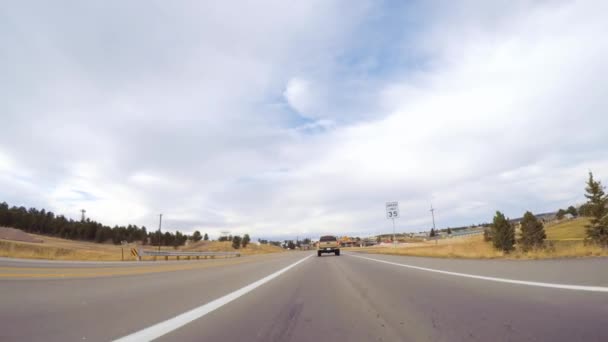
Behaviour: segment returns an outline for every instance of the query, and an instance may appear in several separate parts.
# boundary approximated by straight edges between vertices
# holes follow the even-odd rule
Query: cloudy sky
[[[429,208],[433,203],[439,228],[490,221],[496,209],[516,218],[526,210],[543,213],[583,201],[584,182],[590,169],[606,183],[608,179],[608,31],[607,1],[352,1],[348,0],[266,1],[119,1],[5,1],[0,4],[0,198],[12,205],[45,208],[76,218],[83,207],[91,218],[107,224],[136,224],[156,228],[159,213],[164,213],[164,227],[189,232],[198,229],[213,236],[224,230],[268,238],[315,237],[322,233],[369,235],[393,230],[384,213],[385,201],[399,201],[402,217],[396,222],[398,231],[419,231],[431,226]]]

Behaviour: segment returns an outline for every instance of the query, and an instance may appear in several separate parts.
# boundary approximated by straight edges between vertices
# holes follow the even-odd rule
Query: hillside
[[[608,251],[593,245],[586,245],[584,241],[586,234],[585,225],[589,223],[589,218],[578,218],[547,224],[545,228],[548,248],[528,252],[524,252],[518,248],[513,253],[506,255],[494,249],[490,243],[483,241],[483,236],[475,236],[466,238],[448,239],[439,240],[437,246],[432,240],[424,243],[403,245],[397,248],[381,247],[362,248],[357,250],[370,253],[451,258],[497,258],[530,259],[566,257],[608,256]]]
[[[9,257],[35,259],[68,260],[111,261],[117,261],[122,260],[124,251],[124,260],[137,260],[130,253],[130,249],[138,246],[134,244],[126,246],[116,245],[109,243],[98,243],[82,241],[77,241],[33,234],[29,234],[33,239],[43,241],[36,243],[17,241],[13,241],[0,239],[0,257]],[[230,242],[204,242],[202,241],[186,247],[179,248],[179,250],[198,251],[235,251],[232,247]],[[237,250],[244,255],[283,252],[283,249],[275,246],[251,244],[247,248]],[[163,246],[161,250],[174,250],[174,248]],[[158,248],[151,246],[147,246],[143,248]]]
[[[284,252],[284,249],[276,246],[265,244],[258,245],[255,243],[250,243],[246,248],[242,248],[238,250],[232,249],[232,242],[206,241],[199,241],[181,249],[188,251],[208,251],[212,252],[229,251],[238,251],[244,255],[255,254],[275,253],[280,252]]]
[[[589,219],[584,217],[570,220],[563,220],[559,222],[555,223],[547,224],[545,227],[545,231],[547,236],[547,240],[583,240],[586,235],[586,230],[585,225],[589,223]]]

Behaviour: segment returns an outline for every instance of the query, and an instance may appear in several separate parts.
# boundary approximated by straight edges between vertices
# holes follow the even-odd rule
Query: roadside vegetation
[[[197,230],[191,235],[182,234],[179,230],[174,233],[167,231],[160,233],[156,231],[148,232],[146,227],[139,227],[134,225],[110,227],[89,219],[75,221],[42,209],[19,207],[11,207],[5,202],[0,204],[0,227],[8,227],[15,228],[39,238],[40,243],[32,243],[25,241],[4,240],[0,239],[0,256],[5,257],[63,260],[90,260],[99,261],[136,260],[131,254],[131,248],[156,248],[160,245],[162,250],[217,251],[231,251],[238,250],[242,255],[280,252],[285,250],[269,241],[258,241],[259,245],[250,243],[251,239],[248,234],[231,236],[223,236],[217,241],[210,241],[208,233],[202,234]],[[192,246],[201,247],[197,249]]]
[[[520,249],[516,249],[508,254],[493,247],[491,243],[484,241],[482,236],[471,237],[449,240],[440,240],[436,246],[434,242],[422,245],[418,244],[412,247],[400,247],[396,248],[384,247],[355,248],[355,250],[368,253],[411,256],[429,257],[452,258],[496,259],[498,258],[515,259],[539,259],[569,257],[579,257],[608,256],[608,250],[595,245],[586,245],[581,241],[548,241],[545,248],[526,251]]]
[[[63,260],[102,261],[119,261],[124,259],[126,261],[135,261],[136,259],[130,252],[131,248],[141,247],[135,244],[125,246],[78,241],[31,234],[35,237],[41,239],[43,243],[33,243],[16,241],[0,240],[0,257],[6,257],[36,259]],[[190,243],[188,246],[180,247],[179,250],[191,251],[202,251],[217,252],[234,251],[233,242],[225,241],[215,241],[201,240],[197,242]],[[239,246],[239,252],[243,255],[274,253],[286,251],[282,248],[267,244],[259,244],[246,244],[246,247]],[[162,246],[161,250],[171,251],[176,249],[171,246]],[[154,245],[154,249],[159,248]]]
[[[483,236],[454,239],[443,239],[436,242],[420,243],[398,248],[382,247],[365,248],[359,250],[371,253],[452,258],[491,258],[532,259],[568,257],[608,256],[608,198],[601,183],[595,180],[591,172],[585,187],[587,202],[577,210],[573,205],[566,210],[561,209],[556,213],[557,222],[545,224],[530,212],[526,212],[518,223],[511,222],[502,212],[497,211],[493,219],[492,225],[485,230]]]
[[[0,256],[5,257],[36,259],[63,260],[105,261],[114,261],[121,260],[123,251],[120,246],[80,241],[75,241],[45,236],[33,235],[43,241],[42,243],[34,243],[4,240],[0,240]],[[125,260],[136,260],[131,256],[129,248],[124,248],[124,254]]]
[[[167,230],[161,234],[154,231],[148,232],[145,226],[139,227],[135,225],[109,227],[93,220],[87,219],[76,221],[43,209],[9,206],[6,202],[1,202],[0,207],[0,227],[7,227],[16,228],[26,232],[72,240],[102,243],[112,243],[118,246],[125,241],[129,243],[138,241],[143,244],[157,245],[178,247],[185,244],[186,240],[201,240],[200,232],[195,232],[193,236],[189,236],[177,231],[173,233]]]

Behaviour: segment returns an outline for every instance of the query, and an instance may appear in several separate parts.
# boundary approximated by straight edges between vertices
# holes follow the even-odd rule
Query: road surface
[[[433,259],[343,252],[343,256],[326,255],[319,257],[310,252],[293,252],[230,259],[149,263],[65,263],[0,260],[0,341],[106,341],[119,339],[136,341],[156,338],[161,341],[608,341],[608,258],[537,261],[492,261]]]

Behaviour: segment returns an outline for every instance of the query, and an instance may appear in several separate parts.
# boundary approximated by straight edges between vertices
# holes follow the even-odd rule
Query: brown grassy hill
[[[279,247],[271,245],[266,245],[264,244],[258,245],[255,243],[250,243],[247,247],[236,250],[232,248],[232,242],[206,241],[200,241],[192,244],[182,249],[189,251],[193,251],[226,252],[232,252],[237,251],[245,255],[254,254],[262,254],[271,253],[284,252],[285,250]]]
[[[43,240],[34,237],[18,229],[4,227],[0,227],[0,239],[15,241],[18,241],[34,243],[42,243]]]
[[[586,236],[586,230],[585,225],[589,224],[589,218],[584,217],[580,218],[566,220],[562,220],[558,222],[545,225],[545,229],[548,240],[583,240]]]
[[[122,260],[124,254],[124,260],[137,260],[130,253],[130,248],[139,247],[134,244],[126,246],[115,245],[110,243],[97,243],[64,239],[33,234],[27,234],[17,229],[17,231],[28,236],[36,241],[41,241],[42,243],[15,241],[0,239],[0,257],[8,257],[38,259],[63,260],[117,261]],[[206,242],[202,241],[187,247],[180,247],[179,250],[198,251],[235,251],[232,247],[230,242]],[[276,246],[251,244],[247,248],[238,250],[244,255],[282,252],[284,250]],[[174,247],[167,247],[163,246],[161,250],[174,250]],[[144,246],[144,248],[152,248],[156,249],[156,246]]]

